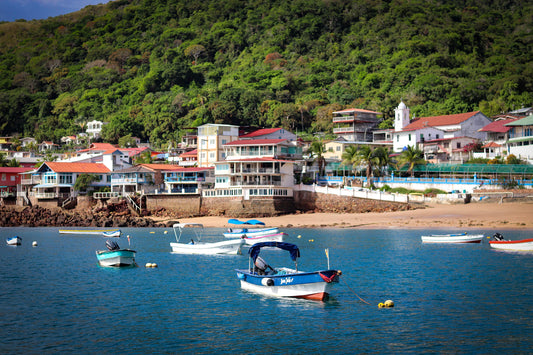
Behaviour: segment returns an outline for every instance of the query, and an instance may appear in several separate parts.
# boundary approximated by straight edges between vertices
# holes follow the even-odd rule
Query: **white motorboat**
[[[196,223],[178,223],[173,225],[174,233],[176,238],[176,242],[171,242],[170,244],[173,253],[186,254],[201,254],[206,255],[227,254],[232,255],[241,254],[242,245],[245,243],[244,239],[235,239],[209,243],[201,242],[201,238],[203,235],[203,225]],[[190,228],[194,230],[195,238],[188,238],[189,242],[180,242],[183,232],[185,228]]]
[[[480,243],[484,236],[483,234],[473,235],[469,235],[466,233],[461,233],[457,234],[431,235],[425,236],[421,236],[422,242],[427,243]]]

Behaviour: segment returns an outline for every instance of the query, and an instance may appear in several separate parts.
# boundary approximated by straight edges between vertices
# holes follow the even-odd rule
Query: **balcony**
[[[350,133],[354,133],[355,130],[354,127],[342,127],[338,128],[334,128],[333,131],[334,134]]]

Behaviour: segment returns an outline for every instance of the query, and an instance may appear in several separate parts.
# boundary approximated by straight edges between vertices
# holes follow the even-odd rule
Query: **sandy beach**
[[[476,203],[453,205],[439,204],[427,206],[407,211],[376,213],[346,214],[324,213],[307,213],[261,218],[268,226],[276,226],[286,228],[317,228],[321,227],[336,228],[379,229],[397,228],[412,229],[487,229],[487,233],[510,229],[533,229],[533,202],[505,202],[501,203]],[[196,217],[180,219],[179,222],[188,222],[201,223],[206,227],[228,227],[228,217]]]

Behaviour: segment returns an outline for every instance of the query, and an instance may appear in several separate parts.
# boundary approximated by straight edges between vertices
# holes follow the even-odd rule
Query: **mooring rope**
[[[371,304],[361,298],[347,283],[346,281],[344,282],[346,285],[352,292],[353,293],[363,302],[369,305]]]

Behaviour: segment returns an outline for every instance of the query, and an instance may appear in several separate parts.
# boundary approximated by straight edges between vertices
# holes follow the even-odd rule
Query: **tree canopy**
[[[75,134],[83,130],[83,123],[96,119],[108,123],[103,133],[105,140],[114,143],[128,134],[159,145],[179,138],[186,128],[208,123],[222,123],[284,128],[309,133],[331,130],[331,110],[355,107],[383,112],[382,128],[392,127],[395,106],[403,99],[416,117],[482,110],[487,116],[533,104],[533,36],[533,2],[495,0],[443,1],[431,0],[395,1],[376,0],[362,1],[283,0],[259,1],[116,0],[103,5],[89,6],[77,12],[44,20],[0,23],[0,135],[22,135],[59,142],[61,136]]]

